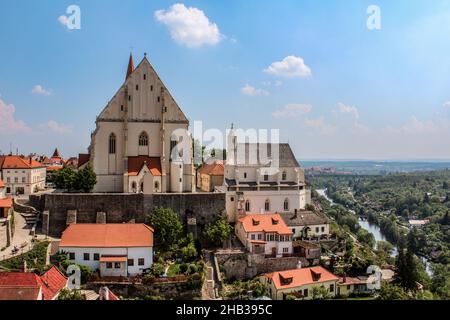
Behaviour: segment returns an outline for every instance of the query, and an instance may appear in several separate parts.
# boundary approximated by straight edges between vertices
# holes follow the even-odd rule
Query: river
[[[369,221],[365,220],[360,217],[359,220],[359,225],[364,229],[373,234],[376,241],[384,241],[388,242],[388,241],[384,235],[382,234],[380,229],[377,225],[369,223]],[[326,193],[326,189],[318,189],[316,190],[318,194],[324,197],[329,201],[332,206],[336,204],[334,202],[331,198],[330,199]],[[421,258],[422,262],[424,263],[426,268],[426,272],[431,276],[432,275],[431,270],[431,266],[428,260],[424,258]],[[397,249],[394,245],[394,249],[391,253],[391,257],[396,257],[398,253]],[[354,211],[350,212],[354,213]]]

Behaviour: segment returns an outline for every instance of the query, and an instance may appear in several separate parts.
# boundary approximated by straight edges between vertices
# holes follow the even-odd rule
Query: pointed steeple
[[[60,158],[61,157],[57,148],[56,148],[54,152],[52,157],[55,158]]]
[[[130,51],[130,55],[129,62],[127,72],[126,79],[130,78],[129,77],[133,72],[135,70],[134,65],[132,53]]]

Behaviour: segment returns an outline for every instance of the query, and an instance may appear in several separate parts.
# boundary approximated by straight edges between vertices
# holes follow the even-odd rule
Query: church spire
[[[132,53],[130,51],[130,56],[128,66],[126,78],[127,80],[132,73],[133,73],[134,69],[134,65]]]

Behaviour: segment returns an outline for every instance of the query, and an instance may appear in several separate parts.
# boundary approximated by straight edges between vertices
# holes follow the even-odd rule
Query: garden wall
[[[215,221],[217,217],[225,214],[225,193],[196,193],[174,194],[156,194],[152,195],[136,194],[87,194],[53,193],[52,194],[30,195],[30,203],[43,213],[43,233],[53,236],[59,237],[66,227],[68,222],[85,223],[95,223],[99,221],[106,221],[106,223],[117,223],[130,222],[143,223],[147,214],[157,207],[171,208],[178,214],[184,223],[194,227],[195,231],[208,223]]]

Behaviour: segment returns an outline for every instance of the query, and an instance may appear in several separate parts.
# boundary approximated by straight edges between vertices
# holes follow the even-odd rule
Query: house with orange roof
[[[339,278],[321,266],[315,266],[317,267],[304,268],[268,273],[260,277],[260,281],[265,285],[269,293],[269,296],[274,300],[285,300],[289,296],[294,296],[298,299],[313,299],[313,287],[322,287],[326,289],[331,297],[335,297]]]
[[[197,188],[205,192],[210,192],[214,191],[216,187],[223,185],[224,181],[224,165],[223,161],[218,160],[211,163],[206,163],[201,167],[197,171]]]
[[[292,255],[293,251],[292,242],[293,233],[287,226],[279,214],[250,214],[240,218],[236,224],[235,229],[236,235],[250,253],[257,254],[263,254],[274,257],[280,257]]]
[[[0,272],[0,300],[56,300],[60,291],[67,286],[68,279],[54,266],[41,276],[30,272]]]
[[[0,219],[5,218],[7,218],[10,214],[12,210],[13,205],[12,200],[11,198],[7,198],[6,193],[6,187],[3,181],[0,178]]]
[[[59,247],[60,252],[67,253],[69,260],[75,263],[87,266],[94,271],[98,270],[101,277],[124,277],[141,274],[152,266],[153,262],[153,229],[145,224],[71,224],[66,229],[62,235]]]
[[[29,195],[45,189],[46,175],[46,168],[44,164],[27,157],[16,155],[0,155],[0,179],[2,179],[5,185],[6,190],[6,194],[10,194],[14,195],[21,194]]]

